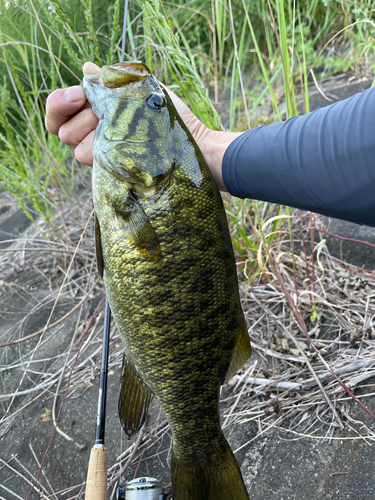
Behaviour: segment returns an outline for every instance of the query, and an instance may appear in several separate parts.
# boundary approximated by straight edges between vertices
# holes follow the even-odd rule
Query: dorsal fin
[[[119,417],[123,428],[129,440],[142,426],[148,413],[149,406],[152,400],[154,394],[144,383],[141,379],[135,368],[129,362],[124,354],[121,379],[121,383],[118,402]]]

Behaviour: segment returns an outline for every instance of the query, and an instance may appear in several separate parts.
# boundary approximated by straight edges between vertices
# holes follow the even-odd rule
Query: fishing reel
[[[117,486],[115,500],[167,500],[167,495],[163,494],[162,491],[160,482],[157,479],[149,477],[140,477],[126,483],[124,486]]]

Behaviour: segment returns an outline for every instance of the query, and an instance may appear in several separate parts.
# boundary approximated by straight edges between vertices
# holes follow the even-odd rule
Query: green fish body
[[[221,430],[218,406],[220,385],[237,370],[250,355],[249,337],[240,303],[235,262],[226,216],[219,191],[196,143],[175,109],[169,97],[143,64],[126,62],[103,68],[99,75],[85,75],[84,83],[86,95],[99,119],[94,141],[93,196],[96,219],[96,243],[98,266],[103,276],[111,309],[125,348],[123,373],[119,401],[120,420],[129,438],[143,425],[153,394],[157,395],[169,421],[173,436],[172,459],[173,500],[248,500],[238,466]]]

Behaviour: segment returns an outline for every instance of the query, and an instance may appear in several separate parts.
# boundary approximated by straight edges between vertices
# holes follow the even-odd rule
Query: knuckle
[[[58,132],[58,136],[61,141],[65,144],[69,146],[76,146],[78,141],[76,140],[75,139],[75,135],[73,131],[71,129],[68,124],[64,124],[59,128]]]
[[[75,156],[77,160],[81,163],[88,165],[92,165],[92,154],[91,149],[87,149],[87,145],[83,140],[75,149]]]

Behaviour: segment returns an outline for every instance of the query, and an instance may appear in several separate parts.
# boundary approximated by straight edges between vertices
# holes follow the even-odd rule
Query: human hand
[[[75,155],[78,161],[91,166],[93,162],[92,145],[98,120],[86,98],[82,87],[74,86],[67,89],[59,89],[51,93],[47,100],[45,123],[48,131],[59,136],[60,140],[64,143],[75,148]],[[200,122],[184,102],[170,90],[163,85],[181,117],[193,136],[203,154],[216,182],[222,191],[227,191],[223,182],[221,169],[223,156],[227,147],[239,134],[235,133],[214,131],[209,129]],[[91,62],[86,62],[83,67],[83,74],[96,74],[100,72],[100,68]]]
[[[98,123],[98,119],[92,110],[91,106],[87,100],[82,87],[78,86],[73,86],[66,89],[59,89],[51,93],[47,98],[45,124],[48,131],[53,134],[58,135],[61,141],[70,146],[75,148],[75,155],[78,161],[91,166],[93,162],[92,147],[96,127]],[[83,69],[83,74],[96,74],[100,72],[100,68],[94,64],[89,62],[84,64]]]

